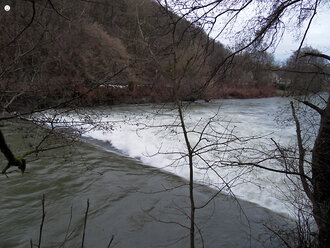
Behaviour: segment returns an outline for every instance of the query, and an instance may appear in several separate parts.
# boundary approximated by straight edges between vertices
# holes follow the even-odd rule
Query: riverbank
[[[78,90],[79,95],[86,94],[86,97],[81,98],[82,103],[91,106],[109,104],[120,104],[127,103],[125,104],[156,103],[166,103],[175,101],[174,96],[173,87],[158,85],[147,84],[145,85],[138,85],[134,86],[128,85],[120,86],[122,85],[103,85],[88,93],[83,93],[88,91],[86,90]],[[203,99],[207,101],[217,99],[237,99],[260,98],[279,96],[277,89],[271,85],[239,85],[233,84],[231,85],[214,85],[209,87],[201,93],[192,93],[183,89],[179,91],[179,98],[184,101],[194,101]]]
[[[27,93],[22,91],[22,93],[13,91],[3,96],[3,99],[12,100],[11,104],[8,105],[7,110],[11,112],[15,111],[30,112],[54,106],[57,107],[86,107],[107,106],[121,104],[163,103],[169,103],[175,101],[174,97],[173,88],[168,86],[147,84],[143,85],[122,85],[103,84],[92,88],[82,85],[77,85],[63,89],[50,90],[42,92],[43,95],[39,95],[40,91],[35,93],[31,92]],[[188,93],[183,90],[179,92],[180,99],[184,101],[190,101],[203,100],[207,101],[219,99],[241,99],[264,98],[279,96],[283,94],[274,85],[214,85],[209,87],[201,93],[196,94]]]

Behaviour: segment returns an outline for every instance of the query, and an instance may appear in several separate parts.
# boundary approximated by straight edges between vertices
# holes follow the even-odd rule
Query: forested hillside
[[[77,1],[57,0],[50,3],[46,1],[9,1],[11,8],[9,12],[2,11],[0,17],[0,86],[2,107],[29,106],[34,109],[65,101],[87,105],[96,104],[109,104],[121,102],[163,102],[173,100],[173,92],[177,92],[183,100],[205,99],[231,97],[238,98],[268,96],[275,94],[275,89],[272,85],[276,80],[276,75],[265,69],[273,66],[273,57],[266,53],[254,55],[240,54],[231,59],[231,67],[214,75],[206,90],[202,87],[205,80],[209,80],[216,70],[217,62],[230,53],[223,45],[209,38],[201,27],[171,13],[154,1],[150,0],[117,0]],[[176,76],[180,78],[180,87],[171,84],[173,68],[177,71]],[[174,65],[170,55],[174,49],[178,57]]]

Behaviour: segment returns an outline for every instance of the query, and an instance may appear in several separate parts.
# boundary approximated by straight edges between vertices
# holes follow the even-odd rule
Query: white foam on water
[[[189,167],[186,155],[187,151],[182,130],[178,125],[180,124],[176,110],[165,109],[164,105],[160,111],[160,106],[140,105],[115,106],[108,110],[101,109],[109,115],[103,118],[103,123],[109,123],[110,129],[99,128],[90,130],[83,136],[108,143],[125,155],[140,160],[146,164],[175,174],[186,179],[189,179]],[[207,129],[207,134],[216,131],[223,134],[226,126],[235,135],[241,137],[259,136],[266,135],[263,139],[249,141],[244,145],[261,149],[261,142],[269,142],[271,137],[282,143],[287,144],[295,141],[295,129],[293,125],[282,128],[278,126],[274,120],[279,108],[289,101],[279,98],[270,98],[268,99],[240,100],[231,100],[215,101],[208,103],[196,103],[189,106],[185,111],[185,120],[188,131],[201,131],[211,117],[217,115],[217,122],[212,123],[212,128]],[[196,182],[205,184],[217,189],[223,189],[224,193],[232,193],[237,197],[260,205],[278,213],[292,215],[292,206],[283,199],[283,193],[288,191],[285,185],[289,182],[285,176],[261,169],[250,169],[246,167],[237,167],[233,168],[228,166],[208,168],[201,158],[195,157],[194,161],[195,165],[194,178]],[[225,145],[220,152],[210,151],[202,154],[203,158],[211,164],[222,159],[232,159],[230,153],[224,153]],[[199,139],[199,134],[188,132],[192,147]],[[212,137],[206,137],[207,139],[200,144],[207,145]],[[237,148],[239,144],[231,144],[231,148]],[[224,182],[231,186],[230,190],[224,186]],[[242,154],[242,158],[251,156],[251,154]]]

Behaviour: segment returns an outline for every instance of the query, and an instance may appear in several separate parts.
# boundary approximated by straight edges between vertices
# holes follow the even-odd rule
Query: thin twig
[[[292,246],[279,234],[281,233],[276,232],[276,231],[269,227],[265,224],[262,225],[276,236],[284,243],[287,248],[292,248]]]
[[[324,110],[315,105],[308,101],[302,101],[298,99],[294,99],[302,103],[318,112],[321,116],[324,114]]]
[[[296,60],[297,60],[299,55],[304,42],[306,38],[307,34],[309,30],[313,20],[317,13],[318,1],[316,1],[313,14],[310,19],[307,27],[305,30],[303,37],[300,43],[299,47],[297,51]]]
[[[12,97],[10,101],[9,100],[9,104],[8,102],[4,107],[4,109],[6,109],[7,110],[12,103],[19,97],[25,93],[23,92],[21,92]]]
[[[9,42],[6,46],[8,46],[15,42],[27,29],[31,26],[35,18],[36,14],[36,10],[35,1],[31,1],[32,7],[32,16],[29,22],[16,36],[13,40]]]
[[[296,128],[297,142],[299,155],[298,166],[300,177],[301,182],[304,190],[309,199],[314,203],[314,196],[310,187],[306,180],[304,168],[304,164],[305,150],[303,146],[303,142],[301,133],[301,129],[299,120],[296,114],[296,112],[292,100],[290,103],[293,117],[295,122]]]
[[[110,247],[114,239],[114,235],[112,235],[112,236],[107,247],[107,248],[111,248]]]
[[[232,162],[234,163],[229,163],[225,165],[232,166],[250,166],[259,168],[274,172],[279,173],[290,175],[296,175],[304,178],[310,181],[312,181],[312,178],[306,175],[307,174],[302,174],[299,172],[290,171],[286,170],[282,170],[271,168],[264,166],[260,165],[259,162],[254,163],[246,162],[248,163],[238,162]]]
[[[48,2],[51,6],[54,11],[60,16],[65,19],[69,21],[72,21],[70,19],[63,15],[56,9],[51,0],[48,0]]]
[[[45,196],[43,193],[42,204],[42,219],[40,227],[39,238],[38,247],[41,248],[41,244],[42,234],[43,227],[45,218]]]
[[[325,54],[313,52],[305,52],[301,57],[311,56],[313,57],[322,58],[328,60],[330,60],[330,56]]]
[[[83,235],[82,239],[81,248],[85,247],[84,246],[85,232],[86,227],[87,219],[89,208],[89,199],[87,200],[87,204],[84,220]]]
[[[72,235],[73,231],[70,233],[69,233],[71,225],[73,213],[72,215],[72,207],[71,205],[70,213],[70,217],[67,229],[65,236],[65,237],[62,243],[58,248],[62,248],[70,237]]]

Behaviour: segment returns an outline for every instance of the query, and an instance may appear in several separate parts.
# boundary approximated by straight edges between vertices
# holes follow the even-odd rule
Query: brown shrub
[[[213,86],[207,89],[203,96],[206,99],[232,98],[244,99],[247,98],[257,98],[268,97],[277,96],[277,92],[275,87],[271,85],[236,85],[238,84],[234,85]]]

